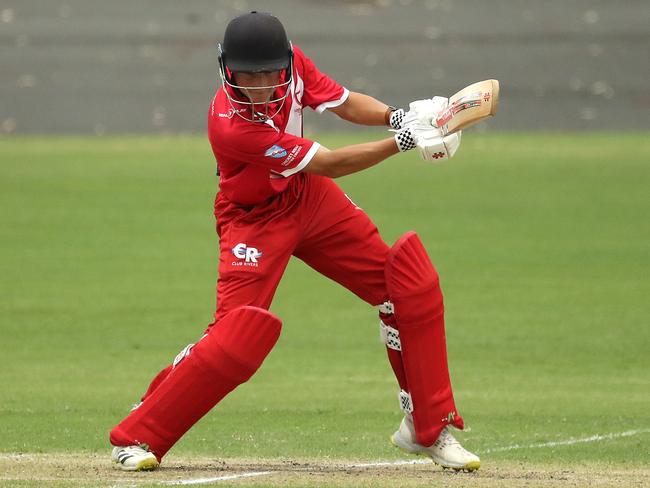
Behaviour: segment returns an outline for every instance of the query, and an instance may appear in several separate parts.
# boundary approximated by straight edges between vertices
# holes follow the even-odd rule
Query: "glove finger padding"
[[[438,129],[434,131],[418,131],[414,136],[420,156],[423,160],[435,162],[441,160],[451,158],[457,152],[461,139],[461,131],[442,137]]]
[[[409,104],[409,111],[405,113],[402,122],[402,127],[407,127],[413,124],[436,127],[435,123],[438,113],[448,105],[448,99],[444,97],[440,97],[436,96],[431,99],[427,99],[414,101]]]

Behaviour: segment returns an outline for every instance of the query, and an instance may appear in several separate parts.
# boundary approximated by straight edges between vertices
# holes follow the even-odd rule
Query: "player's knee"
[[[438,273],[430,259],[426,250],[415,232],[408,232],[397,241],[390,249],[385,272],[387,289],[390,299],[399,309],[393,310],[399,322],[400,317],[431,316],[439,315],[444,312],[442,292],[440,286]]]
[[[216,324],[209,331],[188,353],[195,357],[207,371],[229,372],[233,377],[231,379],[240,383],[248,380],[261,365],[274,346],[280,336],[282,323],[279,318],[267,311],[258,307],[246,306],[231,310]]]

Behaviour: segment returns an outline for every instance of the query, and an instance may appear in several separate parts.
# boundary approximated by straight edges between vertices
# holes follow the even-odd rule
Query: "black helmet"
[[[219,58],[219,71],[224,91],[234,112],[240,117],[253,122],[263,122],[276,116],[283,107],[293,82],[293,51],[283,26],[277,18],[271,14],[254,11],[237,17],[230,21],[226,28],[223,45],[218,44]],[[239,72],[258,73],[273,71],[284,71],[278,84],[265,87],[242,87],[234,83],[233,73]],[[262,103],[254,102],[242,90],[270,89],[274,89],[274,97]],[[270,105],[275,105],[271,111]]]
[[[226,28],[223,44],[221,48],[221,57],[220,62],[232,72],[264,72],[282,70],[289,67],[292,57],[292,49],[284,28],[281,22],[274,16],[268,13],[253,11],[237,17],[230,21]]]

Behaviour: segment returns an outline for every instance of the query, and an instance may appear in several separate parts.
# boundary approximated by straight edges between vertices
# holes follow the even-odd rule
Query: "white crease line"
[[[613,433],[602,435],[594,435],[589,437],[559,441],[555,441],[525,445],[515,444],[510,446],[488,449],[482,452],[488,453],[508,451],[518,449],[529,449],[562,446],[572,445],[580,443],[584,443],[595,442],[605,440],[609,440],[623,437],[627,437],[650,432],[650,428]]]
[[[200,478],[184,480],[167,481],[161,482],[161,484],[170,485],[194,485],[203,484],[220,481],[224,481],[243,478],[259,476],[268,475],[273,473],[273,471],[263,471],[261,472],[249,472],[230,475],[226,475],[217,477],[205,478]]]
[[[426,464],[430,464],[432,460],[426,459],[420,459],[416,460],[408,460],[398,461],[388,462],[390,461],[382,462],[363,463],[348,465],[344,467],[348,468],[354,468],[377,467],[392,466],[409,465]]]

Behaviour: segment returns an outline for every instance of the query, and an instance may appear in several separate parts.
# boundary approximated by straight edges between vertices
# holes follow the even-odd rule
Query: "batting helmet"
[[[253,73],[275,71],[288,68],[292,58],[292,49],[284,28],[281,22],[274,16],[268,13],[253,11],[232,19],[226,29],[221,50],[221,62],[232,72],[240,71]]]
[[[253,11],[230,20],[226,28],[223,44],[218,44],[219,58],[219,70],[224,90],[235,113],[246,120],[257,122],[262,122],[275,116],[281,110],[293,80],[293,50],[282,23],[274,16],[268,13]],[[261,73],[283,71],[280,84],[264,87],[246,87],[235,84],[232,76],[233,72]],[[254,102],[245,95],[248,90],[273,89],[275,96],[263,103]]]

